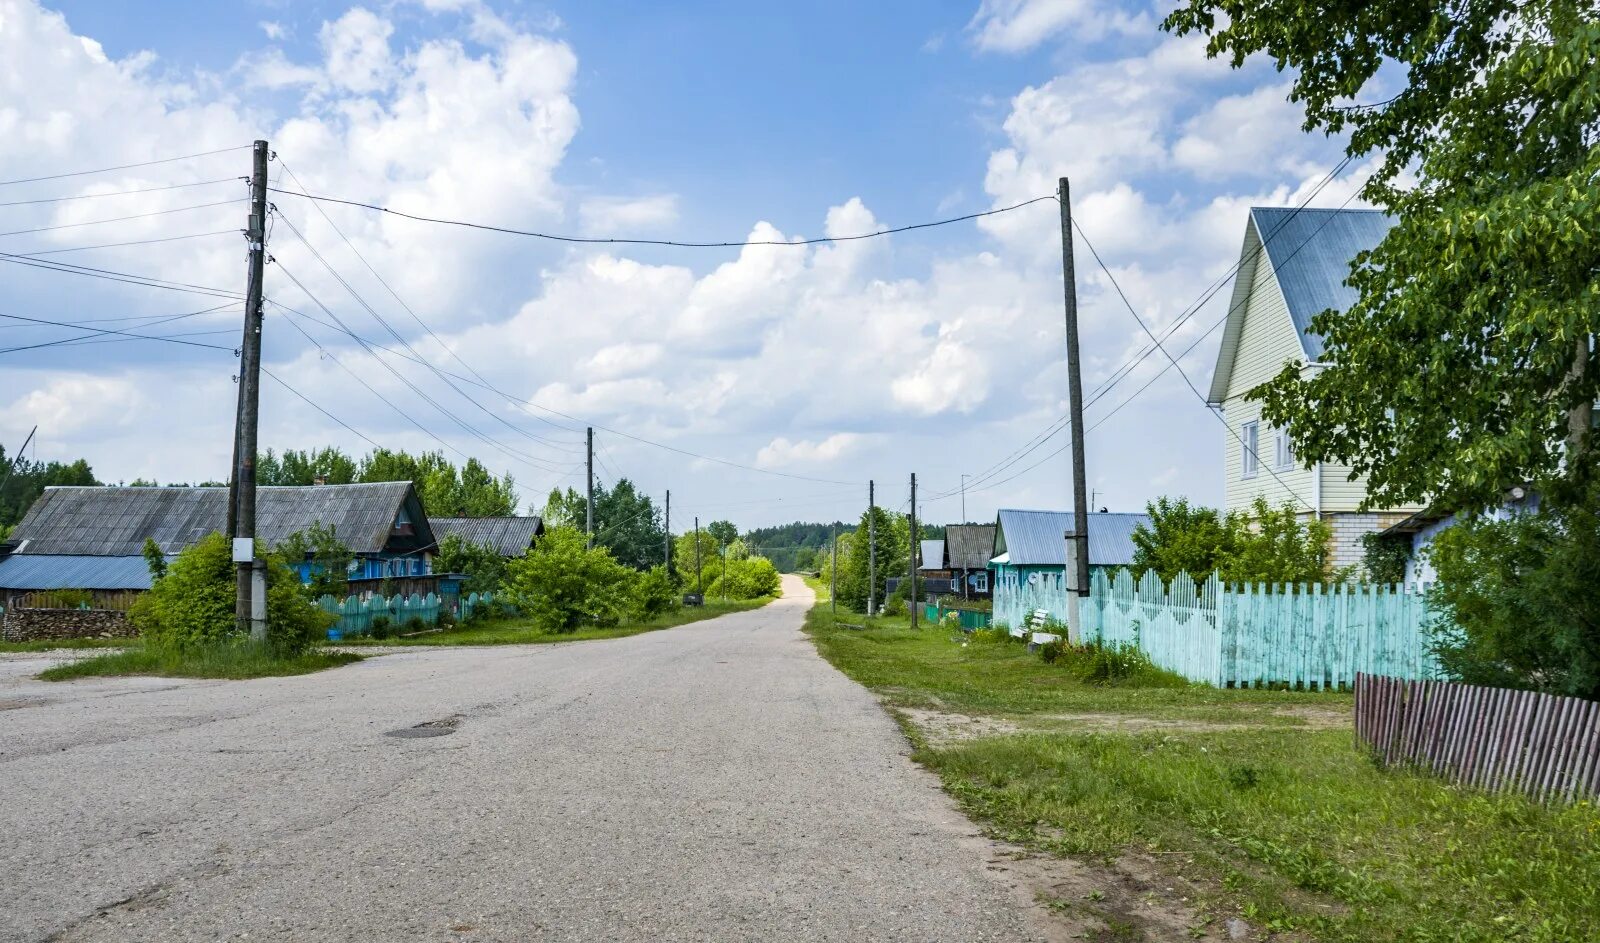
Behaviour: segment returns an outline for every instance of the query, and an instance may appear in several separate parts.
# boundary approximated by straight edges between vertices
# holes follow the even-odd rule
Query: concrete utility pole
[[[869,526],[868,530],[869,594],[867,605],[867,616],[873,615],[875,607],[876,573],[875,505],[875,482],[869,479]]]
[[[586,518],[585,531],[587,538],[587,546],[592,549],[594,541],[594,464],[593,441],[593,428],[588,426],[586,436],[587,449],[586,506]]]
[[[1071,407],[1071,445],[1073,468],[1074,526],[1067,535],[1076,549],[1074,573],[1068,574],[1068,621],[1069,639],[1074,642],[1081,640],[1080,598],[1089,592],[1088,510],[1083,419],[1083,402],[1073,247],[1069,179],[1063,177],[1058,180],[1062,233],[1065,313],[1065,325],[1067,344],[1069,395]]]
[[[919,626],[919,614],[917,610],[917,561],[920,544],[918,531],[916,507],[916,476],[913,472],[910,477],[910,514],[909,518],[910,538],[910,561],[909,572],[910,586],[908,604],[911,620],[911,626],[915,631]]]
[[[830,570],[830,612],[836,616],[837,608],[836,600],[837,594],[837,523],[830,527],[831,535],[831,544],[832,548]]]
[[[960,477],[961,499],[961,522],[963,525],[969,522],[966,515],[965,496],[965,479],[971,475],[963,474]]]
[[[664,530],[664,564],[668,577],[671,578],[671,559],[672,541],[670,521],[670,488],[665,495]]]
[[[697,580],[696,592],[701,595],[703,600],[703,575],[701,555],[700,529],[697,516],[694,516],[694,528],[695,538],[694,542],[695,556],[695,568]]]
[[[260,642],[266,638],[265,569],[255,557],[254,546],[256,515],[256,458],[259,409],[262,308],[262,287],[265,259],[265,225],[268,163],[270,156],[267,140],[256,140],[253,147],[253,167],[250,185],[251,207],[247,225],[247,280],[240,367],[229,522],[232,539],[232,559],[236,566],[235,626],[240,635],[248,631],[251,638]]]

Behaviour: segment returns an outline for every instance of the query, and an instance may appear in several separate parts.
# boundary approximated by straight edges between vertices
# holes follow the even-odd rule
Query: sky
[[[995,210],[1054,193],[1059,176],[1071,178],[1073,214],[1112,275],[1074,240],[1087,407],[1086,450],[1094,506],[1129,511],[1164,493],[1220,504],[1225,431],[1198,396],[1210,381],[1228,290],[1196,304],[1237,260],[1250,205],[1343,205],[1366,173],[1358,165],[1328,181],[1343,142],[1304,133],[1284,75],[1259,62],[1238,70],[1205,57],[1203,40],[1160,31],[1165,5],[1078,0],[773,4],[397,0],[389,3],[0,0],[0,254],[0,375],[0,439],[12,453],[34,425],[39,460],[87,458],[103,481],[226,479],[235,409],[250,141],[270,141],[272,186],[442,218],[571,236],[735,243],[730,249],[568,243],[419,222],[274,191],[264,337],[261,447],[437,450],[511,474],[530,509],[554,486],[581,488],[584,427],[595,426],[597,479],[673,495],[674,527],[728,517],[743,526],[859,517],[872,479],[882,505],[904,509],[913,472],[924,520],[958,522],[985,519],[1000,507],[1070,508],[1060,211],[1054,199],[973,220],[872,239],[808,245],[747,245],[844,236]],[[1152,352],[1130,306],[1180,361]],[[166,163],[14,183],[176,157]]]

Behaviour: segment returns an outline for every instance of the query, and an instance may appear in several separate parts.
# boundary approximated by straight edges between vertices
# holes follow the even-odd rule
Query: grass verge
[[[148,675],[168,677],[234,679],[301,675],[360,661],[362,656],[349,653],[314,650],[294,656],[284,656],[263,645],[245,642],[220,644],[179,652],[137,645],[118,651],[57,665],[39,673],[40,680],[60,681],[86,677]]]
[[[838,628],[824,605],[814,608],[806,624],[824,657],[897,708],[916,745],[915,758],[941,776],[947,790],[997,837],[1058,855],[1109,861],[1136,855],[1200,881],[1203,906],[1214,913],[1241,914],[1260,931],[1327,943],[1377,940],[1552,943],[1600,938],[1600,896],[1591,891],[1600,867],[1600,811],[1594,803],[1545,808],[1513,796],[1491,796],[1456,788],[1425,775],[1379,770],[1356,747],[1349,729],[1304,724],[1305,710],[1348,713],[1348,695],[1179,687],[1085,685],[1017,645],[962,644],[948,628],[910,632],[905,620],[867,620],[865,631]],[[942,741],[919,734],[916,709],[1005,719],[1017,733]],[[1150,729],[1129,728],[1129,719],[1151,722]],[[1117,724],[1082,723],[1099,716]]]
[[[355,638],[333,643],[342,646],[454,646],[553,643],[623,637],[675,627],[727,614],[752,610],[770,603],[776,597],[762,597],[754,600],[709,600],[701,607],[684,607],[652,619],[606,628],[584,628],[570,633],[549,633],[538,630],[527,620],[503,619],[410,637],[383,639]]]

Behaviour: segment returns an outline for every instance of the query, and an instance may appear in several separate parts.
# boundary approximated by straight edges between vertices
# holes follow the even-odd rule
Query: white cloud
[[[1071,28],[1082,39],[1094,39],[1111,32],[1133,33],[1150,31],[1154,25],[1148,14],[1129,14],[1099,0],[983,0],[968,27],[978,48],[987,51],[1015,53],[1029,50]]]
[[[364,8],[357,7],[350,10],[337,20],[323,25],[320,37],[327,61],[326,66],[328,78],[337,86],[358,93],[376,92],[388,86],[394,67],[387,42],[393,32],[393,24]]]
[[[594,236],[625,237],[635,233],[657,231],[674,223],[678,216],[678,197],[673,194],[662,194],[641,198],[601,197],[588,200],[579,205],[579,216],[585,233]]]
[[[279,41],[287,37],[287,30],[281,23],[273,21],[261,21],[257,24],[269,40]]]
[[[774,439],[760,450],[756,457],[756,465],[765,468],[787,468],[799,465],[814,465],[832,462],[860,443],[861,436],[850,433],[836,433],[818,441],[806,440],[794,441],[781,436]]]

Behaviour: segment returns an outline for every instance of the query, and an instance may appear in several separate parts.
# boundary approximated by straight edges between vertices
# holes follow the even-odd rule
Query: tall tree
[[[885,584],[888,579],[904,576],[909,560],[909,521],[880,507],[863,512],[848,541],[841,539],[838,581],[838,601],[853,611],[864,612],[868,601],[871,575],[875,567],[877,583],[873,597],[881,604],[886,597]]]
[[[660,514],[649,495],[639,492],[629,480],[624,477],[609,489],[597,486],[595,494],[595,544],[609,549],[617,561],[635,569],[643,570],[662,563],[665,537]]]
[[[1377,506],[1424,502],[1467,511],[1499,504],[1505,487],[1532,481],[1559,503],[1586,492],[1598,464],[1590,442],[1592,409],[1600,383],[1594,340],[1600,321],[1600,186],[1600,13],[1589,0],[1189,0],[1164,22],[1170,31],[1207,34],[1209,54],[1228,56],[1236,67],[1261,52],[1294,76],[1290,98],[1305,105],[1306,129],[1349,134],[1347,155],[1377,164],[1362,194],[1394,216],[1395,224],[1378,248],[1357,258],[1350,281],[1360,299],[1345,312],[1324,312],[1310,324],[1324,339],[1323,367],[1308,373],[1295,363],[1250,395],[1262,402],[1266,420],[1288,429],[1302,461],[1337,461],[1369,476],[1368,500]]]
[[[729,544],[738,538],[739,532],[736,526],[730,522],[725,520],[714,521],[707,525],[706,530],[721,544]]]

